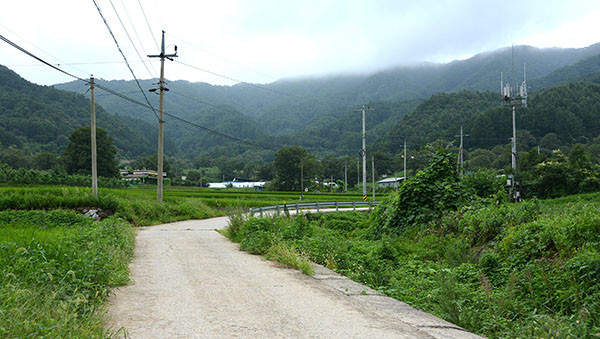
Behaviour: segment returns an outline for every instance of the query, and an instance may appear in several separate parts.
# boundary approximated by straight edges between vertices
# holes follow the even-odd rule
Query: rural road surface
[[[404,303],[391,299],[322,267],[317,267],[315,277],[306,276],[295,270],[281,268],[261,257],[239,251],[238,246],[216,232],[216,228],[226,227],[228,218],[223,217],[204,220],[187,221],[140,228],[136,240],[135,257],[131,265],[132,284],[114,290],[108,304],[109,324],[113,332],[122,329],[119,335],[129,338],[376,338],[476,338],[478,337],[438,318],[412,308]]]

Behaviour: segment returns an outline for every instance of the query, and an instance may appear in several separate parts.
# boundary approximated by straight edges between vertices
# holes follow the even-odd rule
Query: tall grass
[[[600,222],[600,195],[594,194],[549,201],[531,201],[519,204],[474,205],[449,213],[431,223],[407,227],[403,233],[373,238],[370,233],[375,219],[359,213],[309,214],[294,218],[251,218],[246,221],[236,220],[235,233],[241,249],[253,253],[265,254],[281,263],[290,262],[296,267],[301,252],[311,260],[331,268],[357,281],[416,307],[451,321],[471,331],[495,338],[591,338],[600,336]]]
[[[36,187],[0,187],[0,210],[28,210],[41,209],[45,210],[60,209],[77,209],[94,207],[112,211],[116,215],[136,225],[149,225],[191,219],[201,219],[224,214],[220,212],[209,207],[200,200],[189,198],[166,197],[163,203],[157,202],[155,196],[142,191],[141,195],[137,190],[101,190],[98,197],[94,197],[90,188],[74,187],[63,187],[40,186]]]
[[[111,287],[126,284],[129,279],[128,264],[133,254],[134,229],[127,223],[111,218],[98,223],[73,212],[59,210],[55,211],[0,211],[0,337],[20,338],[31,337],[64,338],[105,337],[107,333],[103,326],[102,302],[107,298]]]

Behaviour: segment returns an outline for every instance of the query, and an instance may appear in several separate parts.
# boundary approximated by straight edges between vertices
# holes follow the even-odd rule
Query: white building
[[[385,188],[389,187],[398,188],[401,182],[404,181],[404,177],[393,177],[389,178],[386,178],[381,180],[376,183],[378,183],[378,187]]]

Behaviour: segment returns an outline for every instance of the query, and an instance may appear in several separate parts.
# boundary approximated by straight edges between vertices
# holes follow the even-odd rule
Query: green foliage
[[[398,194],[393,194],[390,198],[376,208],[373,217],[373,236],[378,237],[384,234],[401,234],[404,230],[413,225],[424,224],[441,217],[443,213],[457,208],[467,201],[468,195],[465,190],[454,167],[454,158],[450,152],[443,150],[438,150],[432,155],[431,160],[425,169],[401,184]]]
[[[51,86],[41,86],[28,82],[4,66],[0,66],[0,141],[0,145],[5,148],[13,146],[28,153],[49,152],[56,155],[60,153],[67,145],[69,141],[68,136],[77,129],[90,124],[90,101],[81,93],[86,90],[80,81],[76,83],[74,93],[59,90]],[[96,105],[97,126],[106,130],[121,154],[128,156],[135,156],[150,153],[156,146],[156,131],[152,124],[139,120],[139,109],[134,117],[128,118],[109,114],[101,107]],[[111,112],[118,114],[119,110]],[[8,163],[3,158],[2,162]]]
[[[600,276],[600,204],[597,193],[549,201],[529,201],[519,204],[476,201],[457,210],[448,212],[433,222],[419,224],[398,234],[391,233],[374,240],[371,235],[374,219],[360,213],[313,214],[301,215],[294,218],[252,219],[242,225],[244,236],[257,252],[284,252],[301,253],[312,260],[393,297],[453,322],[471,331],[491,337],[515,338],[532,337],[591,337],[600,333],[600,285],[596,284]]]
[[[104,337],[108,334],[104,328],[101,313],[101,304],[109,295],[111,287],[125,284],[129,281],[128,263],[133,254],[134,232],[130,225],[116,219],[108,219],[97,223],[78,214],[65,211],[1,211],[0,217],[0,302],[2,313],[0,320],[0,335],[4,337]]]
[[[182,220],[207,218],[220,214],[210,208],[200,200],[177,196],[171,197],[166,194],[163,203],[156,202],[155,191],[129,190],[101,190],[97,198],[93,196],[91,189],[75,187],[0,187],[0,210],[69,209],[78,209],[95,207],[114,212],[116,217],[120,217],[136,225],[149,225]]]
[[[486,198],[498,194],[505,193],[505,181],[503,176],[498,176],[497,172],[487,169],[481,169],[474,172],[469,173],[463,177],[463,181],[467,189],[475,192],[479,197]]]
[[[64,171],[50,170],[35,170],[22,168],[18,169],[14,169],[5,164],[0,164],[0,183],[11,185],[53,185],[76,186],[82,186],[91,187],[91,175],[68,174]],[[126,181],[116,178],[98,177],[98,186],[110,188],[124,188],[130,185]]]
[[[276,261],[287,267],[295,268],[299,270],[304,274],[311,276],[314,275],[314,268],[311,262],[304,256],[299,253],[292,247],[284,243],[277,243],[268,248],[270,249],[264,254],[267,259]]]
[[[91,131],[90,127],[81,127],[73,132],[69,137],[70,141],[63,153],[63,159],[66,169],[69,174],[91,174]],[[97,157],[97,164],[98,176],[107,177],[118,177],[119,173],[115,159],[116,153],[116,149],[112,144],[112,139],[108,137],[105,130],[98,128],[96,131]]]
[[[286,191],[299,191],[301,187],[301,171],[304,175],[304,185],[308,188],[311,182],[310,178],[314,177],[318,170],[318,164],[313,155],[308,153],[304,148],[297,146],[281,147],[276,153],[274,163],[276,177],[273,184],[275,189]]]

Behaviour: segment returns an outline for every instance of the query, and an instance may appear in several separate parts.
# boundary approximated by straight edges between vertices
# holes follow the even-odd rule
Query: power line
[[[236,62],[222,56],[218,55],[191,43],[171,34],[168,33],[168,34],[184,43],[185,43],[205,53],[222,60],[234,65],[245,69],[251,71],[255,73],[269,78],[275,80],[279,80],[280,78],[272,76],[262,72],[256,70],[249,67]]]
[[[0,39],[4,41],[13,47],[46,65],[64,74],[74,78],[80,80],[87,82],[87,81],[81,78],[61,69],[49,63],[33,54],[1,35],[0,34]]]
[[[13,34],[14,35],[22,40],[32,46],[36,49],[44,53],[52,58],[64,63],[63,61],[50,53],[28,41],[21,36],[5,26],[0,23],[0,27],[2,27]],[[70,67],[72,68],[87,74],[89,74],[89,73],[79,68],[75,67]],[[4,65],[7,66],[9,65]]]
[[[176,60],[175,62],[194,69],[210,74],[232,81],[249,86],[261,89],[262,90],[268,91],[282,95],[293,97],[300,99],[305,99],[300,96],[294,94],[282,92],[277,90],[266,87],[251,83],[246,82],[224,75],[211,71],[189,64]]]
[[[160,120],[157,113],[155,108],[151,105],[147,97],[130,65],[125,55],[120,47],[116,38],[113,33],[102,12],[100,8],[96,2],[96,0],[92,0],[97,9],[98,12],[106,26],[116,45],[120,53],[124,59],[126,64],[132,75],[146,102],[148,107],[152,110],[156,118]]]
[[[204,104],[208,106],[215,107],[215,108],[219,107],[219,105],[210,103],[196,98],[194,97],[188,96],[175,91],[174,92],[172,87],[171,89],[172,93],[191,100]],[[232,104],[240,107],[247,111],[252,111],[246,107],[245,106],[240,104],[233,101],[229,102]],[[221,105],[226,105],[229,103],[224,103]]]
[[[142,58],[137,48],[128,32],[128,31],[116,9],[116,8],[113,3],[112,0],[108,0],[115,13],[124,31],[140,60],[142,60]],[[144,66],[148,72],[151,78],[154,78],[154,74],[152,73],[148,67],[145,62],[142,62]],[[135,32],[135,27],[134,30]]]
[[[160,49],[156,39],[152,33],[152,30],[150,25],[143,7],[140,0],[138,0],[138,3],[143,15],[148,28],[151,36],[152,37],[155,44],[156,49],[158,50]]]
[[[274,151],[275,149],[253,142],[240,138],[228,135],[200,125],[164,111],[164,114],[172,118],[208,132],[225,138],[246,144],[252,146]],[[88,83],[89,81],[72,74],[57,67],[42,59],[1,35],[0,34],[0,39],[4,41],[13,47],[42,63],[58,71],[75,79]],[[144,107],[154,109],[149,103],[143,103],[137,100],[113,90],[107,87],[97,83],[95,83],[95,87],[135,104]],[[142,94],[146,95],[142,90]]]
[[[121,4],[126,14],[128,20],[131,26],[140,45],[145,55],[149,54],[145,51],[144,45],[142,42],[133,22],[129,14],[125,4],[123,0],[121,0]],[[156,70],[153,67],[151,62],[149,62],[150,68],[151,68],[153,72],[152,74],[152,78],[155,78],[154,74],[156,74]]]

